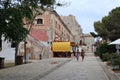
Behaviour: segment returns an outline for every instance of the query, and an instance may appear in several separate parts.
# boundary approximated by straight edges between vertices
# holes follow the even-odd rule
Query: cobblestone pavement
[[[40,77],[38,78],[42,77],[47,74],[54,70],[54,69],[63,65],[69,61],[71,60],[68,58],[53,58],[51,59],[47,59],[35,61],[32,63],[25,64],[9,68],[1,69],[0,72],[0,80],[34,80],[34,78]]]
[[[109,80],[105,73],[103,69],[100,65],[96,58],[97,57],[91,56],[86,56],[85,60],[83,62],[81,61],[76,61],[76,59],[74,59],[68,63],[64,65],[58,69],[46,76],[38,80],[108,80]],[[39,79],[35,79],[37,80]]]

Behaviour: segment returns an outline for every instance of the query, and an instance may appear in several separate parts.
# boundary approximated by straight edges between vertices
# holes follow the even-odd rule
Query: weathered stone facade
[[[90,34],[84,34],[83,37],[83,43],[86,45],[87,49],[86,51],[89,52],[94,52],[94,37]]]
[[[79,43],[80,39],[81,41],[81,36],[83,36],[83,33],[81,27],[78,23],[75,17],[76,16],[70,15],[68,16],[61,16],[61,18],[65,24],[66,24],[68,28],[71,32],[73,34],[74,40],[75,43]]]
[[[56,11],[52,10],[46,10],[44,13],[44,14],[36,16],[35,20],[30,32],[30,36],[36,41],[31,40],[30,38],[28,39],[30,43],[28,44],[32,44],[31,47],[31,58],[34,59],[32,58],[36,59],[34,58],[38,59],[37,55],[38,56],[40,56],[40,53],[42,56],[42,58],[48,58],[52,56],[53,55],[51,49],[51,42],[56,41],[74,41],[73,38],[74,38],[71,32],[68,28],[64,23],[60,17],[57,13]],[[43,45],[41,48],[40,44],[38,48],[37,46],[39,45],[34,43],[36,42],[41,43],[45,46],[43,47]],[[44,48],[44,51],[41,54],[41,50]]]
[[[31,59],[40,59],[41,56],[43,59],[52,57],[53,53],[52,55],[51,46],[51,42],[56,41],[66,41],[75,42],[77,45],[81,39],[83,42],[84,43],[88,46],[92,48],[91,46],[92,46],[94,42],[94,38],[90,35],[84,35],[82,31],[81,27],[78,23],[75,17],[76,16],[71,15],[67,16],[59,16],[56,11],[52,10],[46,10],[43,15],[40,15],[36,16],[35,20],[34,21],[33,25],[30,32],[30,35],[28,36],[26,41],[27,41],[26,47],[27,53],[26,53],[28,58]],[[23,41],[19,47],[19,51],[18,55],[24,56],[25,55],[24,52],[25,54],[24,47],[24,43]],[[30,26],[30,24],[25,25],[24,27],[28,29]],[[93,49],[89,50],[92,51],[92,50]],[[24,20],[26,21],[25,18]]]
[[[89,48],[88,52],[92,52],[92,46],[94,41],[93,40],[94,38],[92,36],[83,34],[81,26],[79,25],[75,17],[76,16],[71,15],[67,16],[59,16],[56,11],[52,10],[53,11],[49,10],[46,10],[43,15],[40,15],[36,16],[34,23],[30,32],[31,37],[32,37],[38,42],[42,43],[44,46],[45,47],[38,46],[40,47],[34,47],[37,46],[33,41],[32,44],[34,44],[30,47],[32,47],[31,50],[31,58],[37,59],[39,58],[38,56],[42,55],[42,58],[48,58],[53,55],[51,49],[51,42],[56,41],[69,41],[74,42],[78,45],[80,40],[88,46],[85,47]],[[44,51],[42,50],[44,47]],[[36,52],[37,51],[39,52]]]
[[[78,22],[77,21],[75,17],[75,16],[71,15],[67,16],[61,16],[61,18],[67,26],[69,29],[69,31],[70,29],[74,37],[74,41],[75,41],[77,45],[81,39],[83,46],[85,43],[85,46],[87,50],[87,52],[93,52],[93,51],[94,37],[93,39],[92,35],[88,34],[84,34],[82,31],[82,29]]]

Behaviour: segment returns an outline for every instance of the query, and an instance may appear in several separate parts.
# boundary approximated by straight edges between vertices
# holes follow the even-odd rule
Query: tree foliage
[[[109,32],[109,39],[113,41],[114,40],[120,37],[120,7],[118,7],[114,9],[109,13],[110,14],[106,17],[102,19],[104,20],[102,20],[104,24]]]
[[[108,16],[103,17],[101,21],[98,21],[94,23],[94,26],[95,30],[99,36],[103,38],[104,39],[108,39],[112,41],[118,39],[116,38],[120,38],[120,7],[117,7],[114,9],[110,12],[109,12]]]
[[[43,9],[49,7],[49,8],[53,7],[52,8],[56,5],[58,5],[58,3],[56,3],[56,0],[1,0],[0,3],[0,17],[1,15],[0,20],[0,36],[2,36],[2,34],[5,38],[5,40],[9,40],[11,42],[19,42],[23,40],[27,35],[29,33],[28,30],[23,27],[24,25],[23,18],[28,18],[29,20],[33,20],[31,19],[34,18],[34,13],[39,11],[36,9],[40,8]]]
[[[102,22],[98,21],[99,22],[94,22],[94,25],[95,31],[99,34],[97,35],[101,37],[105,40],[107,40],[108,36],[108,32],[106,28]]]
[[[1,29],[2,31],[1,32],[5,38],[5,40],[13,41],[17,42],[21,41],[26,37],[28,33],[27,28],[26,30],[23,26],[23,20],[22,22],[23,15],[21,14],[21,10],[19,9],[13,8],[9,8],[4,11],[2,9],[1,12],[3,11],[2,15],[4,16],[0,17],[0,19],[2,22],[0,24],[0,28],[3,28]]]
[[[21,41],[25,40],[26,36],[29,34],[30,28],[28,31],[25,27],[24,29],[24,24],[23,19],[25,19],[29,20],[28,23],[32,25],[32,23],[36,15],[42,13],[37,9],[41,9],[42,12],[45,8],[54,8],[54,6],[62,6],[62,4],[58,3],[56,3],[56,0],[0,0],[0,44],[1,42],[1,37],[4,36],[6,41],[7,39],[8,41],[16,43],[15,52],[15,64],[17,64],[17,56],[18,46]],[[1,48],[1,44],[0,46]]]

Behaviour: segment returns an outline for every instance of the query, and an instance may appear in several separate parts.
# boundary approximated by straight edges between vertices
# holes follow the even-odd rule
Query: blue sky
[[[94,22],[103,19],[101,18],[107,15],[108,15],[109,12],[113,9],[120,6],[120,0],[58,0],[61,2],[65,2],[69,4],[68,6],[61,7],[57,7],[56,10],[57,11],[59,15],[68,16],[70,14],[74,15],[74,17],[75,15],[78,22],[81,26],[82,30],[83,28],[83,33],[86,33],[95,32],[94,29],[94,25],[93,27]]]

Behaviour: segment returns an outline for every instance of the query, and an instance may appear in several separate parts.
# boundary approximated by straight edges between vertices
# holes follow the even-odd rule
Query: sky
[[[103,18],[101,17],[107,16],[111,10],[115,8],[120,6],[120,0],[60,0],[58,1],[67,3],[67,5],[63,7],[57,7],[56,10],[58,14],[63,16],[67,16],[71,14],[75,16],[77,21],[81,27],[83,31],[83,33],[88,34],[86,33],[95,32],[94,27],[94,22],[99,21]]]

